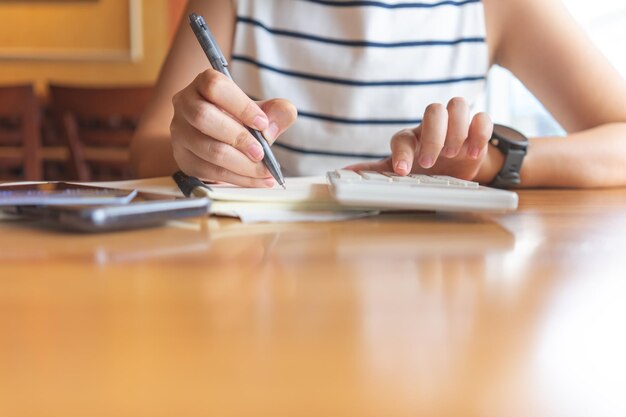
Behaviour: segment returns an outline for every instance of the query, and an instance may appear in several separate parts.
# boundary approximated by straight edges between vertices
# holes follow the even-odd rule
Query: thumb
[[[286,130],[294,123],[297,117],[297,109],[291,102],[285,99],[273,99],[269,100],[257,102],[269,119],[269,126],[262,132],[267,141],[271,144]]]

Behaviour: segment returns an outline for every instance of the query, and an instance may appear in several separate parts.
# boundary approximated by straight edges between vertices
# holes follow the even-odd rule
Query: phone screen
[[[48,205],[101,205],[128,204],[138,193],[134,190],[123,190],[110,188],[91,186],[73,184],[64,182],[47,182],[43,183],[15,184],[0,185],[0,206]]]

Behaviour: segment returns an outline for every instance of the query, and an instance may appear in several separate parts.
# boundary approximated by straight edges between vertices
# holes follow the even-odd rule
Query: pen
[[[208,27],[203,17],[192,12],[189,16],[190,25],[203,50],[210,62],[213,69],[222,73],[232,80],[228,67],[228,63]],[[285,182],[278,162],[272,152],[268,143],[261,133],[257,130],[246,126],[248,130],[260,144],[264,152],[263,162],[271,174],[280,185],[285,189]]]

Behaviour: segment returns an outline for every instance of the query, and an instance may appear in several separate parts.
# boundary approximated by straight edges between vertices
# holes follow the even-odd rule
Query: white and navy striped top
[[[233,76],[248,95],[256,99],[283,97],[293,102],[300,113],[297,122],[273,147],[286,175],[315,175],[356,162],[389,156],[389,139],[398,130],[419,125],[426,106],[432,103],[447,103],[452,97],[461,96],[472,102],[483,92],[489,64],[486,41],[483,5],[480,0],[395,0],[373,1],[291,0],[235,0],[237,13],[236,32],[231,65]]]

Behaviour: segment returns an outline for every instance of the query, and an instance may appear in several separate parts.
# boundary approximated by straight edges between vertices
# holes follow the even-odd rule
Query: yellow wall
[[[0,2],[0,84],[23,82],[36,82],[39,91],[44,91],[47,81],[77,84],[107,85],[141,83],[152,83],[155,79],[168,47],[170,27],[168,0],[104,0]],[[129,7],[129,1],[134,1],[139,19],[135,19],[135,39],[139,40],[139,48],[135,48],[135,59],[131,57],[131,45],[132,31],[129,24],[132,14]]]

